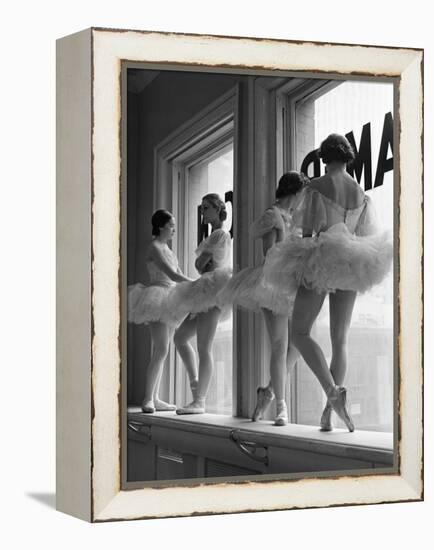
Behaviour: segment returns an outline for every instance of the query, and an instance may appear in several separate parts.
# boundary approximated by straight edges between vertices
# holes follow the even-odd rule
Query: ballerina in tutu
[[[357,292],[364,292],[382,281],[390,270],[393,256],[393,246],[389,232],[379,231],[372,202],[346,170],[346,164],[355,157],[347,138],[337,134],[331,134],[321,144],[319,154],[326,166],[326,174],[310,182],[305,189],[294,219],[303,231],[303,238],[294,234],[277,245],[267,256],[264,271],[266,280],[282,288],[293,288],[294,283],[299,284],[293,311],[293,342],[319,381],[328,399],[320,421],[321,430],[328,431],[332,430],[331,415],[333,409],[345,423],[350,432],[354,430],[354,425],[346,407],[346,390],[343,385],[347,368],[347,339]],[[323,352],[310,333],[327,294],[329,295],[332,356],[329,369]]]
[[[297,287],[295,283],[292,289],[286,286],[284,290],[266,282],[263,273],[263,265],[256,267],[243,269],[233,277],[219,295],[220,302],[226,304],[232,303],[253,311],[262,311],[271,347],[270,368],[270,381],[267,387],[259,387],[257,391],[257,403],[252,416],[252,421],[258,421],[276,396],[276,412],[275,425],[282,426],[287,424],[288,416],[285,398],[285,390],[287,373],[295,362],[299,354],[289,341],[291,312]],[[307,179],[301,174],[294,171],[285,174],[280,178],[276,192],[276,200],[251,227],[250,232],[253,239],[261,238],[264,257],[275,244],[282,241],[292,230],[292,219],[291,212],[296,203],[298,195]]]
[[[204,223],[212,225],[212,231],[210,236],[203,240],[197,248],[195,266],[201,277],[192,283],[185,283],[178,286],[174,295],[174,308],[179,311],[183,310],[188,312],[188,316],[176,331],[174,339],[176,348],[182,359],[187,370],[193,397],[193,401],[185,406],[177,409],[177,414],[197,414],[205,412],[205,402],[213,371],[212,346],[219,320],[225,318],[230,315],[230,307],[222,308],[217,305],[217,295],[230,278],[232,271],[229,266],[231,254],[231,235],[222,227],[227,215],[225,204],[217,194],[211,193],[203,197],[201,206]],[[190,341],[195,334],[197,338],[197,347],[199,359],[199,369],[196,363],[196,355]]]
[[[183,275],[178,266],[177,258],[168,245],[175,231],[175,221],[173,215],[165,210],[157,210],[151,218],[153,239],[148,249],[146,257],[146,266],[149,274],[150,284],[146,286],[140,283],[128,286],[128,321],[137,324],[149,324],[152,342],[152,356],[146,372],[145,395],[142,404],[142,411],[146,413],[175,410],[176,406],[165,402],[158,397],[159,387],[164,364],[169,348],[169,343],[175,328],[182,320],[185,313],[174,310],[171,299],[177,283],[191,281],[191,279]]]

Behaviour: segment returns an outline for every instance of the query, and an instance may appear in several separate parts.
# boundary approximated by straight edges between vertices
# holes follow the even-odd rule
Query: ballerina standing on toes
[[[290,320],[294,297],[298,286],[282,289],[265,282],[263,274],[263,264],[257,267],[244,269],[235,275],[218,296],[221,303],[238,305],[249,310],[262,312],[271,347],[270,368],[270,383],[265,387],[259,387],[257,391],[257,402],[252,417],[252,421],[257,421],[276,397],[276,412],[275,425],[282,426],[287,424],[288,420],[285,392],[287,373],[298,358],[298,352],[289,342]],[[264,258],[275,244],[280,242],[292,231],[292,210],[296,204],[297,196],[306,180],[302,174],[294,171],[285,174],[280,178],[276,192],[276,200],[251,227],[250,232],[253,239],[261,238]]]
[[[217,305],[217,294],[230,278],[232,271],[229,266],[231,254],[231,236],[223,227],[223,222],[227,216],[225,202],[216,194],[212,193],[203,196],[201,208],[203,219],[203,223],[212,225],[212,231],[210,236],[203,240],[197,248],[195,266],[201,277],[192,283],[179,284],[175,293],[174,307],[179,310],[183,308],[189,314],[176,331],[174,338],[176,348],[183,361],[188,373],[193,399],[191,403],[177,409],[177,414],[197,414],[205,412],[205,402],[213,372],[213,364],[212,347],[219,320],[226,318],[230,313],[230,307],[222,308]],[[195,334],[197,338],[197,348],[199,360],[199,367],[196,363],[196,354],[190,342]]]
[[[333,409],[352,432],[354,425],[346,406],[346,390],[343,385],[347,368],[347,339],[357,292],[365,292],[374,285],[381,282],[390,270],[393,254],[393,247],[389,232],[379,232],[372,202],[346,170],[347,163],[354,159],[354,153],[347,139],[339,134],[331,134],[320,144],[319,155],[326,166],[326,174],[310,182],[305,189],[294,219],[303,232],[303,237],[293,235],[272,249],[266,259],[264,270],[266,280],[282,288],[293,288],[294,279],[300,284],[295,300],[292,320],[293,342],[319,381],[328,399],[320,423],[321,430],[328,431],[332,430],[331,415]],[[332,354],[330,369],[320,347],[311,336],[311,329],[321,309],[327,293],[329,295]]]
[[[146,258],[146,266],[149,274],[150,284],[146,286],[140,283],[128,286],[128,321],[137,324],[149,324],[152,342],[152,352],[151,359],[146,371],[145,392],[141,410],[146,413],[152,413],[156,411],[175,411],[176,406],[165,402],[159,398],[158,393],[164,364],[169,348],[169,344],[175,328],[181,321],[184,314],[175,310],[172,306],[171,299],[177,283],[191,281],[191,279],[183,275],[178,266],[177,258],[168,245],[175,231],[175,221],[173,215],[165,210],[157,210],[152,217],[152,231],[153,239],[147,251]]]

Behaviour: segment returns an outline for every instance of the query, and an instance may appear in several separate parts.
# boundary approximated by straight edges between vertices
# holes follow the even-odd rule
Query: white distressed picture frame
[[[345,45],[102,29],[92,28],[59,40],[57,46],[57,402],[57,506],[59,510],[92,522],[193,515],[421,500],[423,496],[423,366],[422,362],[423,286],[423,51],[414,49]],[[394,474],[235,483],[220,483],[121,490],[121,348],[120,344],[121,262],[121,65],[123,61],[195,65],[207,68],[226,67],[328,74],[385,76],[399,78],[399,142],[394,155],[395,167],[399,174],[399,270],[398,279],[399,397],[398,472]]]

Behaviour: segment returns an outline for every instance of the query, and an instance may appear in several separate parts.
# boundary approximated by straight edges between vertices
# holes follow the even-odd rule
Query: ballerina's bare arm
[[[176,282],[192,281],[193,279],[185,276],[182,272],[178,272],[178,267],[176,271],[168,262],[161,250],[155,245],[151,245],[148,256],[148,258],[154,262],[160,270],[164,273],[171,279]]]
[[[201,274],[208,270],[212,265],[213,258],[212,253],[208,252],[203,252],[196,258],[195,265],[197,271]]]
[[[273,247],[277,240],[277,231],[273,228],[272,230],[266,233],[262,236],[262,243],[263,253],[264,257],[265,257],[269,249]]]
[[[327,216],[321,193],[318,190],[316,184],[316,180],[312,180],[305,188],[296,208],[293,214],[293,218],[295,226],[301,229],[303,237],[312,237],[313,234],[317,234],[326,226],[327,220]]]
[[[271,207],[264,211],[264,212],[258,219],[254,221],[250,227],[250,236],[254,239],[262,239],[263,256],[265,257],[269,249],[273,247],[281,238],[284,232],[283,222],[281,216],[277,214],[276,208]]]
[[[196,250],[197,258],[195,262],[195,266],[199,273],[210,271],[224,263],[230,250],[231,240],[230,234],[221,228],[213,231],[210,236],[201,242]]]

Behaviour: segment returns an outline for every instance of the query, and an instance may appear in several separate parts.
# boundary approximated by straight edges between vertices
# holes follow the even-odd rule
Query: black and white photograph
[[[397,86],[395,78],[293,73],[137,63],[124,61],[122,68],[122,305],[124,426],[122,447],[125,489],[152,484],[285,479],[396,472],[398,423],[397,252],[398,181],[394,161],[394,144],[397,140]]]
[[[61,2],[20,0],[3,5],[2,168],[2,350],[2,532],[3,548],[101,548],[107,550],[139,546],[168,550],[186,547],[318,550],[425,547],[431,538],[434,507],[434,370],[429,365],[434,353],[434,241],[433,139],[434,45],[429,3],[420,1],[391,3],[368,0],[356,5],[335,0],[199,3],[192,0]]]
[[[374,504],[423,500],[423,269],[423,51],[419,49],[129,30],[94,27],[60,39],[57,45],[57,275],[57,473],[58,509],[92,522]]]

